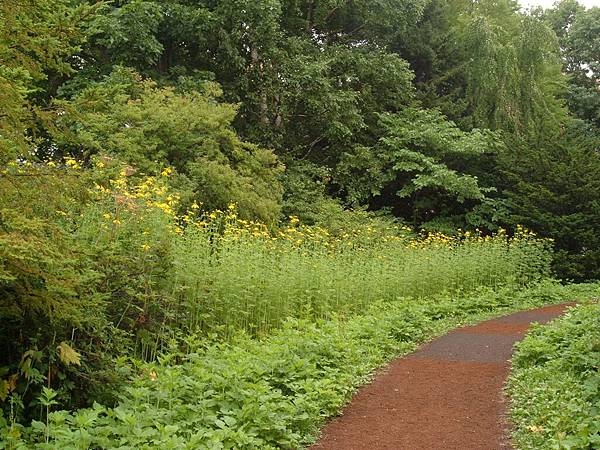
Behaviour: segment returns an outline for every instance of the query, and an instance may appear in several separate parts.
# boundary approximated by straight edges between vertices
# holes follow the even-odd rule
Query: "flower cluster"
[[[154,211],[160,214],[170,223],[169,230],[177,235],[184,235],[186,228],[210,235],[211,242],[234,245],[241,242],[259,244],[273,251],[298,251],[306,253],[325,253],[332,255],[347,251],[370,251],[383,246],[393,246],[399,249],[416,250],[439,248],[453,249],[464,244],[493,243],[504,245],[519,241],[536,238],[535,234],[520,225],[511,236],[502,228],[493,236],[478,231],[458,231],[454,236],[438,232],[417,233],[409,227],[400,225],[378,226],[368,224],[359,228],[336,233],[323,227],[303,225],[298,217],[292,215],[275,230],[262,223],[239,215],[236,203],[231,203],[221,210],[203,211],[202,204],[194,202],[187,208],[183,208],[180,195],[169,188],[168,179],[175,171],[168,166],[155,176],[134,176],[135,170],[128,166],[122,166],[116,175],[103,182],[94,184],[93,193],[104,200],[109,210],[103,213],[103,229],[109,229],[135,219],[136,215]],[[69,170],[78,170],[82,165],[73,159],[65,159],[65,167]],[[105,162],[99,159],[94,161],[94,167],[101,169],[105,167]],[[145,253],[151,249],[150,244],[145,243],[140,246]]]

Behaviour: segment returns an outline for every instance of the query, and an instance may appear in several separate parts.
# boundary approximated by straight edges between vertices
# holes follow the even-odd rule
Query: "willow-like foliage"
[[[459,32],[464,50],[469,57],[463,68],[466,80],[466,95],[469,111],[472,115],[476,126],[503,130],[518,134],[530,133],[540,117],[554,121],[557,127],[567,113],[555,96],[566,87],[560,71],[559,50],[555,35],[543,22],[531,16],[518,13],[509,9],[491,10],[483,6],[477,6],[474,11],[459,22]]]

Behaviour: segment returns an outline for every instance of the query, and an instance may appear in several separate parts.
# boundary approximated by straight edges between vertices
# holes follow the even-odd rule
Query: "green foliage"
[[[350,49],[340,46],[332,46],[325,49],[304,48],[297,43],[294,50],[303,54],[286,64],[283,74],[285,80],[280,97],[281,107],[273,121],[278,123],[277,132],[282,134],[283,139],[278,145],[298,159],[308,159],[329,167],[334,166],[347,148],[358,141],[371,142],[373,134],[377,132],[378,112],[395,111],[412,98],[413,90],[411,83],[412,76],[405,62],[396,56],[376,49]]]
[[[367,42],[381,45],[385,45],[390,39],[398,34],[404,34],[410,29],[412,24],[421,14],[427,2],[416,0],[409,1],[395,0],[376,0],[365,3],[346,2],[338,0],[311,0],[303,2],[292,0],[282,1],[286,14],[284,27],[295,34],[304,35],[316,34],[326,41],[346,44]]]
[[[553,122],[556,126],[567,114],[556,97],[564,88],[565,83],[560,70],[559,47],[554,33],[537,17],[519,12],[515,1],[450,2],[434,1],[420,23],[417,38],[397,44],[400,54],[411,60],[411,66],[416,70],[422,97],[426,106],[435,106],[466,130],[474,127],[504,130],[519,135],[535,133],[541,122]]]
[[[92,9],[84,6],[73,8],[68,0],[12,0],[1,2],[0,11],[0,163],[4,164],[16,156],[29,152],[30,136],[27,131],[35,124],[32,108],[36,105],[31,100],[42,88],[48,77],[67,74],[73,71],[68,58],[77,51],[84,36],[81,27],[90,16]]]
[[[468,225],[493,230],[500,225],[513,229],[520,223],[544,236],[555,239],[557,251],[554,268],[558,276],[570,279],[593,279],[598,276],[595,237],[598,233],[597,218],[597,142],[593,125],[597,112],[596,103],[598,91],[593,72],[586,68],[594,58],[594,9],[587,10],[573,1],[564,1],[549,11],[517,12],[515,2],[441,2],[434,1],[422,18],[417,37],[397,44],[398,52],[409,60],[418,80],[418,97],[427,107],[436,106],[463,129],[470,129],[474,126],[502,130],[501,138],[504,144],[469,161],[467,173],[478,177],[481,186],[496,188],[482,201],[457,206],[431,194],[424,196],[425,209],[433,209],[438,215],[426,221],[424,228],[448,229]],[[588,123],[579,123],[568,114],[565,98],[570,110]],[[560,63],[569,77],[560,74]]]
[[[315,162],[324,169],[332,169],[346,149],[359,142],[369,146],[376,137],[379,113],[396,111],[412,98],[411,74],[405,62],[396,55],[384,50],[384,44],[408,32],[411,22],[420,15],[426,2],[418,1],[379,0],[366,5],[334,1],[313,1],[300,3],[295,1],[246,2],[238,0],[197,5],[183,2],[126,1],[102,12],[91,25],[89,43],[84,52],[93,62],[94,69],[84,68],[81,74],[65,86],[64,93],[76,91],[90,83],[81,77],[96,79],[99,73],[109,73],[114,62],[131,65],[138,71],[168,85],[178,84],[182,77],[214,78],[222,85],[225,101],[239,103],[239,112],[234,124],[244,137],[274,149],[277,154]],[[234,183],[232,177],[210,180],[222,186]],[[326,202],[328,207],[335,207],[335,202]]]
[[[206,212],[198,216],[199,205],[191,204],[191,210],[178,215],[179,195],[169,190],[169,168],[157,176],[139,177],[133,168],[108,157],[94,158],[91,167],[83,170],[75,160],[68,159],[60,169],[52,162],[45,165],[14,164],[1,173],[0,291],[5,300],[1,309],[2,355],[5,411],[14,400],[12,417],[22,423],[48,418],[33,407],[43,387],[56,390],[59,405],[82,406],[94,399],[110,401],[125,372],[115,369],[114,360],[130,355],[152,361],[172,336],[188,333],[230,337],[241,331],[260,337],[280,327],[287,318],[294,317],[312,321],[341,314],[356,316],[380,300],[392,301],[402,297],[428,297],[445,292],[471,292],[484,286],[521,285],[546,276],[550,256],[546,243],[527,234],[509,239],[502,233],[494,238],[477,236],[452,239],[437,234],[414,241],[410,232],[362,217],[363,230],[339,230],[337,236],[322,228],[301,226],[292,217],[287,227],[272,234],[264,224],[239,218],[232,203],[225,211]]]
[[[553,139],[540,139],[529,145],[514,145],[511,150],[501,156],[501,167],[507,175],[508,184],[504,190],[509,203],[512,224],[522,224],[533,229],[541,235],[554,240],[556,251],[554,270],[563,277],[576,280],[600,278],[599,266],[600,258],[598,235],[598,216],[600,212],[598,200],[600,193],[600,158],[597,151],[598,139],[589,136],[584,128],[574,128]]]
[[[476,15],[464,25],[464,29],[467,54],[474,55],[473,62],[467,67],[467,98],[473,110],[474,125],[500,129],[518,133],[532,133],[540,118],[559,120],[566,115],[555,98],[561,86],[560,64],[558,58],[558,46],[552,33],[541,21],[529,16],[521,17],[514,15],[508,25],[504,22],[506,15],[502,18],[482,15]]]
[[[594,303],[573,308],[563,317],[548,325],[535,327],[519,345],[513,360],[513,371],[509,384],[509,393],[512,399],[511,408],[511,418],[515,426],[514,437],[517,448],[538,449],[591,449],[600,447],[600,435],[598,405],[600,398],[600,375],[598,371],[598,359],[600,355],[600,307]],[[587,295],[597,295],[599,291],[597,286]]]
[[[347,320],[342,317],[330,321],[313,323],[301,320],[289,320],[282,329],[263,341],[252,340],[242,334],[228,344],[210,344],[191,336],[185,342],[189,352],[183,354],[175,347],[153,364],[141,365],[115,408],[107,408],[98,404],[73,414],[63,411],[50,412],[48,424],[34,422],[30,428],[24,428],[0,418],[0,432],[8,446],[28,445],[32,448],[82,448],[92,447],[151,448],[158,446],[169,448],[298,448],[311,442],[325,419],[338,413],[358,385],[364,383],[374,369],[396,355],[409,352],[418,344],[459,324],[517,309],[562,301],[572,293],[569,289],[553,284],[541,284],[517,293],[511,288],[495,292],[482,290],[469,296],[445,296],[421,302],[407,301],[378,302],[371,305],[364,315]]]
[[[383,197],[378,204],[395,208],[397,212],[402,212],[394,195],[402,199],[411,198],[408,217],[417,225],[423,223],[430,214],[437,215],[441,202],[436,203],[432,198],[451,197],[461,204],[467,200],[483,200],[485,189],[479,186],[477,178],[459,171],[462,167],[467,167],[470,160],[500,146],[498,136],[485,130],[474,130],[468,133],[462,131],[435,110],[405,109],[397,114],[381,116],[380,125],[384,130],[377,144],[372,147],[356,146],[352,153],[347,153],[338,167],[337,179],[345,189],[350,200],[357,203],[371,202],[374,197]]]
[[[111,184],[118,166],[103,172],[47,167],[13,167],[4,171],[0,179],[0,289],[2,299],[0,333],[3,337],[1,351],[0,368],[10,381],[12,394],[23,401],[14,408],[14,417],[27,420],[35,416],[35,398],[43,386],[56,388],[61,405],[84,405],[89,395],[108,399],[115,394],[111,390],[121,377],[111,366],[114,357],[137,349],[143,351],[136,342],[142,330],[159,329],[170,313],[167,297],[155,295],[171,263],[168,254],[169,222],[162,213],[141,205],[137,208],[122,196],[106,195],[89,188],[96,183]],[[149,242],[153,243],[150,250],[143,247]]]
[[[586,9],[569,0],[546,12],[521,13],[513,0],[452,1],[438,0],[271,0],[167,1],[9,0],[0,3],[0,298],[0,402],[0,446],[51,448],[123,447],[295,447],[308,441],[318,423],[339,408],[351,388],[384,359],[438,330],[432,317],[459,318],[518,304],[480,290],[507,285],[516,290],[548,275],[550,244],[519,227],[520,223],[554,241],[557,249],[554,268],[563,278],[586,279],[600,276],[598,217],[600,166],[598,160],[598,8]],[[73,414],[55,409],[87,407],[95,401],[103,403]],[[481,233],[456,231],[466,226],[483,228]],[[421,230],[444,230],[449,236]],[[415,230],[398,225],[411,221]]]
[[[111,55],[112,63],[120,65],[124,64],[134,67],[146,67],[157,63],[164,50],[163,46],[158,39],[159,26],[163,23],[165,12],[159,3],[150,1],[131,1],[119,7],[105,7],[102,14],[98,14],[88,27],[87,31],[91,41],[92,45],[99,48],[104,55]]]
[[[251,334],[263,335],[279,325],[288,317],[311,319],[326,318],[334,314],[356,314],[368,308],[370,304],[382,300],[389,301],[403,297],[426,298],[445,292],[470,292],[482,287],[515,283],[519,285],[534,281],[548,274],[550,258],[546,243],[524,234],[509,240],[503,234],[490,238],[464,236],[456,239],[435,234],[423,240],[413,240],[406,229],[377,229],[371,226],[347,232],[336,237],[323,229],[291,225],[278,233],[278,239],[262,234],[255,225],[245,224],[238,228],[235,217],[230,213],[216,221],[225,220],[225,235],[221,238],[214,236],[215,224],[200,230],[188,229],[174,247],[175,264],[179,269],[174,281],[180,303],[189,309],[187,322],[208,332],[229,334],[241,329]]]
[[[121,68],[102,81],[87,88],[74,99],[57,103],[64,109],[58,117],[54,134],[57,142],[82,149],[85,156],[98,153],[113,154],[147,173],[155,173],[160,167],[172,166],[183,176],[178,185],[192,191],[195,200],[202,203],[209,209],[224,208],[233,201],[245,217],[273,223],[279,218],[281,195],[279,179],[282,168],[272,152],[239,139],[231,126],[237,111],[234,105],[217,103],[216,96],[220,95],[216,87],[204,94],[194,91],[180,95],[172,88],[159,88],[150,80],[142,80],[136,73]]]
[[[332,178],[330,169],[305,160],[299,160],[286,165],[286,171],[282,181],[284,188],[283,207],[282,211],[285,217],[297,217],[303,224],[320,226],[339,236],[353,231],[370,227],[382,230],[391,229],[398,222],[391,214],[369,212],[362,209],[348,209],[343,207],[342,202],[328,195],[328,187]]]
[[[561,48],[564,69],[569,76],[569,89],[566,97],[571,110],[576,116],[593,124],[596,128],[600,128],[600,92],[597,87],[600,79],[600,44],[598,36],[600,35],[600,8],[591,8],[587,10],[574,0],[561,0],[553,8],[539,14],[552,28],[557,34]]]

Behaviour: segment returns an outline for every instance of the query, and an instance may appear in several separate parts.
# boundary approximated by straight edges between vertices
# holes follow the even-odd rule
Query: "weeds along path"
[[[522,339],[531,322],[545,323],[560,315],[568,305],[557,305],[518,313],[455,330],[423,346],[416,352],[395,361],[375,377],[373,382],[359,391],[340,417],[332,421],[324,428],[321,440],[310,449],[315,450],[393,449],[398,450],[492,450],[512,448],[508,440],[503,386],[509,371],[509,361],[514,343]]]

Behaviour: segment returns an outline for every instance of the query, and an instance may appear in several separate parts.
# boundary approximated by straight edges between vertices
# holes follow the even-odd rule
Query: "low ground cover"
[[[514,443],[518,449],[600,449],[600,306],[597,302],[572,308],[564,316],[549,324],[535,327],[519,345],[513,359],[513,371],[508,384],[508,392],[511,398],[510,416],[514,426]],[[596,299],[600,293],[598,288],[595,293]]]

